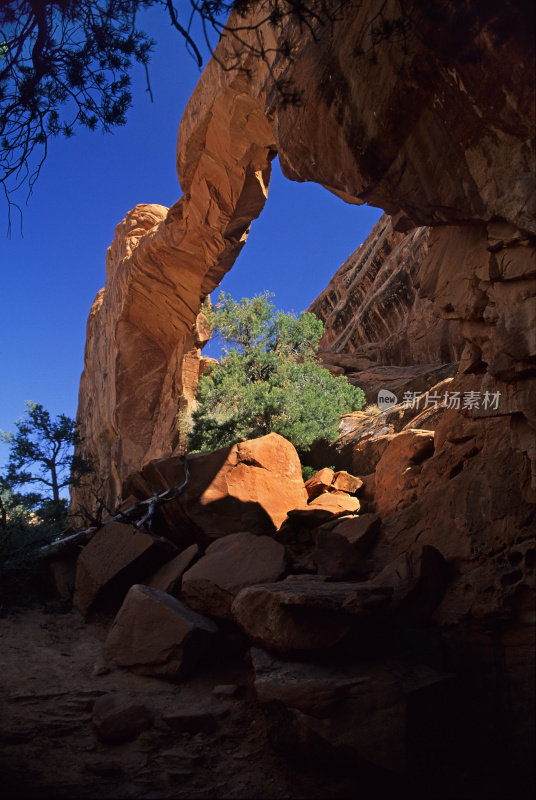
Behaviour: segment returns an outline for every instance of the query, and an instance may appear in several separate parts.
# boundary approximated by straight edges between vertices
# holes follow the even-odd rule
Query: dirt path
[[[119,670],[110,670],[102,660],[102,646],[109,624],[104,620],[86,624],[76,612],[52,613],[36,608],[9,614],[0,621],[0,700],[2,707],[0,726],[0,759],[2,796],[32,798],[267,798],[356,798],[356,794],[333,775],[295,768],[286,759],[274,753],[269,745],[264,717],[248,688],[249,665],[242,658],[205,666],[202,672],[187,683],[173,684]],[[113,745],[103,744],[95,735],[91,720],[94,701],[104,694],[122,692],[144,703],[154,715],[154,725],[131,742]],[[183,709],[208,711],[216,717],[217,727],[213,733],[179,733],[170,729],[161,716]],[[213,695],[215,685],[239,684],[236,696]]]

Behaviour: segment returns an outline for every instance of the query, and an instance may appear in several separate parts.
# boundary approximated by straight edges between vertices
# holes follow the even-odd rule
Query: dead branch
[[[68,547],[87,543],[98,530],[113,522],[122,522],[133,525],[135,533],[143,525],[150,535],[153,535],[147,523],[152,519],[155,509],[177,498],[184,490],[188,484],[190,476],[187,454],[184,455],[185,481],[179,486],[170,488],[147,499],[138,501],[125,510],[115,512],[105,521],[76,532],[49,544],[38,551],[38,557],[45,557],[55,555]],[[87,516],[91,517],[86,507]]]

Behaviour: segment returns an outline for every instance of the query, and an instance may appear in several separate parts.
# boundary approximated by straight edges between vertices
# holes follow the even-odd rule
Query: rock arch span
[[[515,442],[535,468],[534,361],[535,354],[533,238],[536,231],[533,186],[534,164],[534,120],[530,81],[533,48],[522,9],[510,11],[506,36],[492,11],[475,3],[475,35],[469,26],[461,39],[448,4],[437,3],[445,18],[440,30],[423,16],[421,29],[405,53],[401,43],[385,41],[373,48],[370,25],[377,11],[373,2],[345,4],[342,20],[318,30],[317,44],[289,21],[285,34],[294,45],[295,57],[290,65],[275,51],[270,64],[254,58],[246,49],[239,56],[243,69],[227,71],[219,65],[232,63],[237,53],[237,44],[223,39],[195,89],[180,123],[177,168],[183,195],[173,207],[137,205],[116,228],[115,239],[108,251],[106,284],[90,311],[78,413],[87,449],[96,464],[95,480],[112,503],[126,474],[151,459],[172,452],[177,446],[176,413],[195,393],[199,347],[207,333],[198,314],[202,300],[230,269],[245,242],[251,221],[261,212],[267,197],[271,161],[278,151],[284,174],[295,180],[315,180],[351,203],[369,202],[391,212],[397,230],[430,224],[430,251],[418,278],[421,293],[432,299],[445,317],[460,320],[466,341],[460,373],[484,376],[488,388],[501,384],[504,400],[501,416],[515,415]],[[303,104],[278,108],[273,80],[290,78],[302,93]],[[395,18],[399,3],[389,0],[383,10]],[[274,44],[272,29],[265,28],[266,42]],[[74,493],[74,504],[82,498],[88,491]]]

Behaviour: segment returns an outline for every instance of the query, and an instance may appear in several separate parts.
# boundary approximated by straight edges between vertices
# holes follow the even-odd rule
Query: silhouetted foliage
[[[128,71],[134,61],[147,65],[153,42],[145,35],[135,29],[136,12],[152,4],[143,0],[132,2],[125,0],[54,0],[6,0],[0,8],[0,141],[1,148],[0,178],[6,198],[10,201],[10,194],[26,184],[30,192],[46,156],[49,138],[59,135],[71,137],[77,125],[107,131],[126,122],[126,112],[131,102]]]
[[[233,43],[236,56],[220,66],[227,70],[243,68],[243,51],[266,62],[279,104],[300,104],[300,93],[287,77],[278,77],[270,70],[274,54],[292,62],[295,56],[296,31],[304,32],[314,41],[344,14],[361,9],[365,0],[169,0],[2,0],[0,9],[0,180],[8,205],[8,225],[13,207],[18,207],[13,198],[18,189],[25,187],[31,192],[46,156],[50,138],[60,135],[71,137],[78,126],[109,131],[124,124],[130,103],[130,70],[136,62],[146,67],[148,93],[150,89],[147,68],[155,42],[136,25],[140,12],[150,8],[160,8],[199,66],[203,63],[202,48],[212,53],[222,33]],[[506,12],[495,0],[461,0],[456,5],[448,0],[385,0],[370,4],[370,14],[360,41],[356,41],[353,55],[365,55],[373,64],[378,62],[378,49],[385,41],[396,44],[404,55],[409,52],[410,38],[425,39],[430,48],[450,59],[478,60],[474,39],[486,24],[497,41],[515,32],[522,35],[518,19],[532,19],[526,0]],[[267,44],[266,26],[275,31],[275,45]],[[532,27],[528,24],[523,35],[532,36]],[[231,11],[235,12],[230,25],[227,20]]]
[[[12,512],[17,509],[30,513],[39,521],[64,524],[66,520],[67,500],[61,496],[62,489],[80,485],[81,477],[92,469],[90,464],[74,454],[73,450],[81,441],[75,421],[62,414],[53,419],[41,404],[28,403],[24,416],[15,423],[16,433],[0,433],[2,439],[10,445],[9,458],[1,479],[0,489],[2,490],[4,512],[7,503]],[[25,487],[35,487],[37,491],[24,492]]]
[[[41,404],[29,403],[22,418],[15,423],[16,433],[0,433],[0,437],[10,445],[8,462],[0,477],[0,602],[27,602],[37,598],[47,571],[39,558],[42,548],[59,537],[68,526],[67,500],[61,493],[68,485],[79,485],[83,475],[91,470],[89,463],[74,455],[73,450],[80,440],[75,421],[64,415],[59,415],[54,420]]]

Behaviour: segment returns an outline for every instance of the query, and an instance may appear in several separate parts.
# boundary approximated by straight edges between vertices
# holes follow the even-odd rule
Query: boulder
[[[152,723],[152,715],[145,705],[131,698],[127,695],[118,693],[111,693],[102,696],[96,700],[93,708],[92,721],[95,732],[99,738],[106,743],[113,744],[119,743],[133,739],[143,731],[151,727]]]
[[[358,477],[352,475],[346,471],[342,470],[335,473],[332,483],[332,487],[337,491],[345,492],[353,495],[363,485],[363,481]]]
[[[363,762],[396,773],[403,773],[430,749],[430,739],[437,746],[443,735],[441,713],[453,683],[453,675],[422,665],[391,661],[369,661],[366,665],[351,661],[343,664],[283,661],[259,649],[251,649],[251,657],[255,672],[254,685],[259,701],[265,705],[271,741],[283,751],[295,750],[303,756],[318,752],[324,756],[345,754],[346,761],[356,766]],[[423,724],[422,706],[427,708],[427,724]]]
[[[279,528],[290,509],[306,505],[307,495],[302,477],[299,457],[293,445],[278,434],[274,433],[213,451],[193,454],[188,457],[189,477],[188,483],[178,499],[165,506],[167,523],[173,527],[174,523],[170,517],[175,514],[179,528],[184,525],[181,515],[186,515],[200,533],[204,543],[227,534],[253,530],[261,534],[272,534]],[[141,499],[174,486],[180,486],[185,480],[184,459],[179,456],[152,461],[140,471],[130,476],[123,490],[133,492]]]
[[[362,577],[366,572],[365,562],[358,549],[344,537],[339,535],[335,532],[317,529],[312,532],[314,548],[310,554],[310,559],[316,567],[317,574],[324,575],[337,579],[348,579]]]
[[[349,513],[358,513],[360,506],[358,499],[349,495],[344,491],[331,491],[314,498],[308,505],[308,509],[320,509],[329,511],[332,516],[338,516]]]
[[[61,558],[56,558],[50,561],[49,567],[52,585],[61,603],[68,603],[72,600],[75,586],[76,572],[76,556],[71,555]]]
[[[121,489],[123,496],[127,494],[135,498],[136,502],[149,499],[155,495],[184,486],[186,482],[185,461],[183,456],[170,457],[155,459],[144,465],[142,469],[129,474],[123,483]],[[191,522],[178,496],[156,507],[152,517],[152,531],[160,532],[172,540],[183,550],[192,544],[206,545],[206,538],[198,528]]]
[[[380,525],[380,519],[375,514],[331,516],[326,519],[326,510],[318,510],[307,515],[292,514],[278,533],[278,540],[285,544],[292,557],[291,572],[305,572],[328,576],[337,580],[361,578],[369,571],[364,557],[376,542]]]
[[[233,601],[232,614],[251,641],[261,647],[283,653],[332,647],[339,642],[355,627],[366,628],[370,621],[380,624],[389,608],[392,589],[347,582],[329,583],[316,576],[290,576],[283,582],[253,586],[242,590]]]
[[[366,555],[376,542],[379,533],[381,522],[377,515],[370,513],[366,513],[350,517],[340,518],[326,523],[318,528],[315,534],[324,531],[329,531],[345,539],[356,548],[360,555]]]
[[[305,486],[309,499],[311,500],[323,493],[329,491],[333,481],[334,473],[332,469],[328,468],[323,468],[314,474],[309,480],[305,482]]]
[[[190,568],[192,564],[199,555],[199,548],[195,543],[180,553],[164,565],[158,570],[147,580],[146,585],[172,595],[177,594],[180,589],[181,580],[185,572]]]
[[[142,585],[133,585],[129,591],[114,621],[105,643],[104,650],[105,658],[118,666],[127,667],[138,673],[173,680],[180,680],[192,673],[200,659],[204,655],[217,631],[216,625],[211,621],[187,608],[184,604],[165,593]]]
[[[117,522],[110,522],[100,529],[82,551],[77,562],[75,581],[74,605],[85,617],[96,604],[108,604],[117,608],[131,585],[142,580],[171,557],[176,549],[170,543],[135,530],[133,526]]]
[[[268,583],[278,580],[285,569],[285,547],[267,536],[256,536],[250,533],[244,532],[229,535],[212,543],[208,548],[205,555],[184,574],[182,582],[182,594],[187,604],[196,611],[224,618],[232,619],[231,606],[235,596],[244,587],[259,583]]]
[[[338,665],[284,660],[259,648],[254,647],[249,651],[254,672],[254,688],[260,703],[282,702],[285,706],[297,709],[303,713],[322,718],[331,715],[343,696],[348,695],[353,687],[371,680],[362,674],[363,670],[357,671],[355,664],[346,667]]]
[[[350,494],[354,494],[362,485],[360,478],[354,476],[345,471],[339,471],[335,473],[331,468],[323,468],[310,478],[305,484],[308,495],[310,501],[327,492],[344,492]]]
[[[181,499],[190,518],[209,536],[216,537],[226,534],[254,530],[259,533],[270,534],[278,530],[290,509],[306,504],[307,495],[303,482],[299,457],[293,445],[278,434],[273,433],[257,439],[241,442],[229,448],[225,448],[209,453],[196,454],[190,457],[190,481]]]
[[[288,512],[288,517],[283,528],[281,529],[281,533],[288,531],[289,527],[297,529],[303,528],[308,529],[315,528],[324,523],[335,518],[358,512],[361,504],[358,499],[350,496],[344,492],[335,492],[323,493],[314,498],[308,505],[293,509]]]

